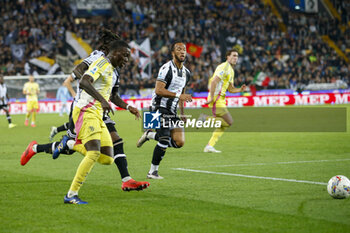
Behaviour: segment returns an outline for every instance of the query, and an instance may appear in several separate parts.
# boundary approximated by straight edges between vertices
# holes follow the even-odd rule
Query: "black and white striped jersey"
[[[165,82],[166,86],[165,87],[168,91],[176,93],[182,93],[190,78],[190,71],[184,66],[180,69],[177,68],[173,61],[169,61],[162,66],[159,71],[157,81]],[[179,98],[169,98],[156,95],[154,90],[152,97],[152,110],[156,110],[160,108],[164,108],[176,115]]]
[[[6,105],[8,104],[7,95],[7,89],[6,84],[2,83],[4,84],[0,84],[0,105]]]

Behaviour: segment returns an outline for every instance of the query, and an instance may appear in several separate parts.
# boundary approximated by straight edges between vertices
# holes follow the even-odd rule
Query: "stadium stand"
[[[58,74],[69,73],[74,61],[80,58],[67,43],[67,32],[71,32],[95,49],[99,28],[106,27],[119,34],[125,41],[142,41],[146,38],[150,39],[152,52],[151,77],[146,79],[141,72],[139,59],[132,60],[127,68],[122,71],[121,92],[130,96],[141,95],[142,90],[154,87],[157,70],[169,57],[168,49],[171,43],[177,40],[190,42],[193,49],[187,59],[186,64],[193,74],[189,89],[190,93],[207,91],[207,82],[217,65],[222,60],[227,48],[235,47],[240,51],[241,55],[236,71],[235,85],[240,87],[243,83],[259,89],[283,89],[304,90],[309,84],[326,83],[338,83],[343,88],[350,84],[350,64],[346,61],[350,53],[349,4],[336,0],[328,1],[339,12],[340,18],[333,18],[322,11],[312,14],[293,12],[280,1],[277,7],[282,20],[271,10],[271,6],[264,1],[239,0],[235,1],[179,0],[164,1],[140,0],[115,1],[101,0],[96,4],[110,4],[110,10],[94,16],[80,12],[77,8],[78,1],[53,0],[49,1],[15,1],[7,0],[2,3],[0,23],[0,44],[2,52],[0,56],[0,72],[4,75],[49,74]],[[38,65],[43,57],[49,66]],[[56,80],[55,89],[60,86],[60,82]],[[336,48],[345,55],[340,55]],[[285,31],[279,25],[284,25]]]

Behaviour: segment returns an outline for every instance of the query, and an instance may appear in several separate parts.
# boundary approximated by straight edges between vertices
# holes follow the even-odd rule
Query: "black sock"
[[[161,140],[156,146],[153,153],[152,162],[153,165],[159,165],[165,154],[168,142],[166,141]],[[162,146],[158,145],[161,144]]]
[[[120,173],[122,179],[128,176],[130,176],[129,171],[128,173],[127,162],[126,157],[116,157],[114,161],[117,166]]]
[[[69,122],[65,123],[62,125],[58,127],[57,128],[57,132],[59,132],[66,131],[68,128],[68,123]]]
[[[7,119],[9,124],[11,124],[12,123],[11,118],[11,116],[9,115],[7,115]]]
[[[119,139],[113,143],[114,145],[114,161],[120,173],[122,179],[125,177],[130,176],[129,172],[128,172],[126,156],[124,153],[123,144],[123,140],[121,139]]]
[[[61,142],[52,142],[54,143],[42,144],[38,144],[37,147],[37,153],[44,152],[49,153],[47,154],[51,154],[53,153],[52,148],[56,148],[59,144]],[[65,154],[69,155],[74,153],[76,151],[72,150],[69,150],[71,149],[67,148],[63,150],[62,150],[60,154]]]
[[[52,144],[55,143],[54,141],[53,143],[43,144],[38,144],[37,147],[37,153],[44,152],[48,153],[52,153]]]

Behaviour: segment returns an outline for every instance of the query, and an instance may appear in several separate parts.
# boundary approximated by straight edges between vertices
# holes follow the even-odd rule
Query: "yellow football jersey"
[[[84,75],[90,75],[93,79],[93,85],[96,90],[101,94],[103,98],[107,101],[109,100],[112,88],[114,84],[113,73],[114,68],[110,62],[106,57],[102,56],[90,65],[88,69]],[[90,107],[97,110],[102,114],[102,107],[100,102],[96,100],[85,91],[83,90],[78,101],[76,105],[80,109],[86,106]]]
[[[35,82],[28,82],[24,84],[23,91],[26,92],[26,100],[29,101],[38,101],[37,93],[39,93],[40,89],[38,84]]]
[[[216,69],[212,77],[210,78],[209,83],[209,90],[210,88],[211,83],[215,76],[218,76],[220,79],[219,83],[218,83],[214,92],[214,102],[218,97],[219,96],[224,99],[226,95],[226,92],[228,88],[230,83],[233,84],[234,80],[234,71],[232,67],[228,62],[223,62],[225,63],[221,63]],[[208,97],[209,99],[210,97],[210,92]]]

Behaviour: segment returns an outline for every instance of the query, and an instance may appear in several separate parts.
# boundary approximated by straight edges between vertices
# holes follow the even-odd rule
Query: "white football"
[[[334,197],[332,198],[341,199],[346,198],[350,196],[350,180],[346,177],[342,175],[338,175],[333,177],[329,180],[327,187],[327,190],[330,196]]]

